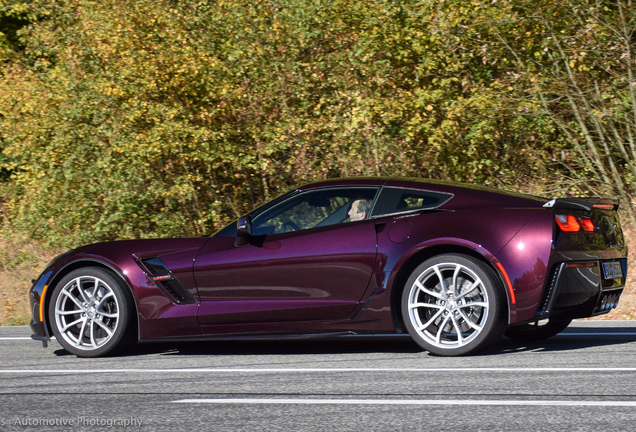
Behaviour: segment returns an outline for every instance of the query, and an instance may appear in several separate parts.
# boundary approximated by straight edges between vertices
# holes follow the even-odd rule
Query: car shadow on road
[[[564,333],[545,340],[535,341],[519,341],[511,339],[505,337],[497,344],[484,351],[479,355],[487,355],[517,352],[551,352],[572,351],[589,348],[614,346],[636,342],[636,332],[625,332],[625,328],[614,328],[604,327],[597,329],[593,328],[579,329],[572,331],[568,330]]]
[[[409,337],[397,337],[367,338],[363,339],[351,338],[332,338],[306,339],[296,340],[292,339],[272,340],[233,340],[211,341],[176,342],[171,343],[155,342],[138,344],[130,354],[134,355],[153,354],[159,353],[167,355],[271,355],[298,354],[337,354],[370,352],[379,353],[383,352],[390,353],[413,353],[421,351],[420,347],[415,344]]]
[[[149,355],[153,354],[194,356],[201,355],[209,356],[236,355],[334,354],[373,353],[420,353],[430,356],[434,355],[423,350],[406,335],[381,335],[377,336],[355,336],[309,339],[225,340],[154,342],[141,343],[125,355]],[[579,329],[561,334],[546,340],[526,342],[517,341],[504,337],[495,345],[475,355],[479,356],[498,355],[523,352],[547,352],[570,351],[588,348],[617,345],[636,342],[636,332],[624,332],[625,329],[604,327],[599,329],[593,328]]]

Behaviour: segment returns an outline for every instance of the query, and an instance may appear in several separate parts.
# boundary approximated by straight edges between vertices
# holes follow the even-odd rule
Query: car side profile
[[[74,249],[54,259],[34,282],[30,292],[33,338],[46,343],[53,335],[66,351],[82,358],[116,354],[140,341],[201,340],[248,337],[275,337],[299,335],[408,333],[423,349],[441,356],[472,355],[498,341],[503,335],[524,340],[549,338],[566,328],[572,319],[605,314],[617,307],[627,276],[627,251],[617,212],[618,205],[611,200],[594,198],[547,199],[475,186],[418,179],[386,178],[355,178],[324,181],[302,186],[250,212],[210,237],[169,239],[130,240],[93,244]]]

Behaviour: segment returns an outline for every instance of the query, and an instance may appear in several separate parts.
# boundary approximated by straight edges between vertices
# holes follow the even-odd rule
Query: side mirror
[[[252,225],[251,218],[248,214],[247,216],[240,217],[237,222],[237,235],[235,245],[238,246],[244,246],[249,244],[249,240],[252,234]]]

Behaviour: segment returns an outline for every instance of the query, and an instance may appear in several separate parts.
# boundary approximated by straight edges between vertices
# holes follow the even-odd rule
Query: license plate
[[[613,279],[622,278],[623,274],[622,267],[620,262],[606,262],[602,264],[604,276],[605,279]]]

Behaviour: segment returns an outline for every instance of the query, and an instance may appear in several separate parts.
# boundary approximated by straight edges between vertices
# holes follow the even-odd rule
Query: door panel
[[[373,221],[364,220],[290,232],[252,237],[252,243],[243,247],[235,247],[234,238],[213,237],[206,243],[196,260],[194,270],[201,303],[198,316],[201,325],[339,319],[352,312],[366,291],[374,266],[376,255],[376,233]]]

